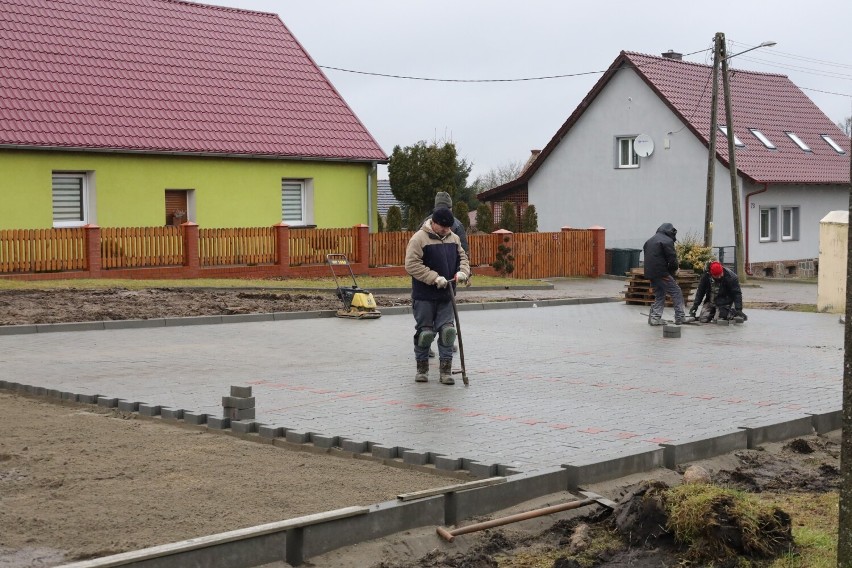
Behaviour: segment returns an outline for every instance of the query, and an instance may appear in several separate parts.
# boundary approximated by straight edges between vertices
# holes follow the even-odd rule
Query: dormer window
[[[761,131],[754,129],[749,129],[755,137],[764,144],[765,147],[769,149],[778,149]]]
[[[830,136],[826,135],[820,135],[837,153],[842,154],[846,154],[845,150],[836,143]]]
[[[745,145],[735,134],[734,137],[734,142],[735,146],[740,147],[745,147]],[[728,131],[727,126],[723,125],[721,125],[717,128],[724,134],[727,139],[728,136]]]
[[[785,132],[790,139],[805,152],[813,152],[795,133],[791,132]]]

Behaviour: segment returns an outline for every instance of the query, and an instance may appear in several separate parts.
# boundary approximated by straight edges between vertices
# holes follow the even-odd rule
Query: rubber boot
[[[429,364],[429,360],[425,360],[421,361],[417,361],[417,372],[415,378],[415,382],[428,382]]]
[[[452,359],[440,359],[440,383],[447,385],[454,385],[455,382],[452,376]]]

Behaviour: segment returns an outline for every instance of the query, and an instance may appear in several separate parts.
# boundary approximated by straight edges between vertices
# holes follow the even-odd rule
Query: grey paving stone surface
[[[465,311],[461,316],[469,387],[439,385],[436,361],[432,361],[430,383],[414,384],[415,364],[412,351],[413,319],[410,315],[386,315],[377,320],[301,319],[246,323],[0,336],[0,363],[6,376],[43,389],[146,402],[145,407],[185,409],[185,415],[222,415],[221,401],[233,385],[252,386],[258,422],[286,429],[286,440],[308,442],[312,433],[352,440],[370,440],[373,456],[414,451],[422,455],[452,456],[486,474],[534,470],[575,463],[581,466],[659,449],[660,445],[704,438],[742,428],[758,428],[838,411],[841,407],[843,328],[836,315],[750,309],[746,325],[684,327],[681,339],[663,338],[659,328],[649,327],[641,313],[647,308],[615,302],[528,308]],[[228,428],[227,419],[210,418],[210,428]]]

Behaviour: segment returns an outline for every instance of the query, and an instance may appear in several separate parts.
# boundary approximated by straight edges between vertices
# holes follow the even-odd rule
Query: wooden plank
[[[448,486],[429,489],[397,495],[397,499],[401,501],[407,501],[429,497],[443,494],[489,486],[507,482],[507,477],[492,477],[492,478]]]

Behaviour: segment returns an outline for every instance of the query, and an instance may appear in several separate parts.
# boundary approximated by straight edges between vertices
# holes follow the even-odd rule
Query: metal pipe
[[[752,274],[749,259],[749,246],[750,208],[749,203],[752,196],[768,191],[768,182],[765,182],[763,190],[760,190],[746,194],[745,200],[746,206],[745,229],[745,239],[744,262],[744,270],[750,277]]]

